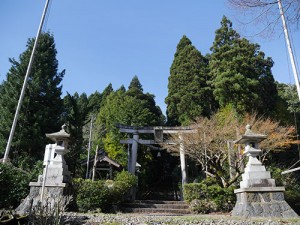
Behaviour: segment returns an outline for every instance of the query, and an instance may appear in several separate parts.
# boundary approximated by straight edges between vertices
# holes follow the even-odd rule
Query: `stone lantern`
[[[47,134],[46,135],[48,138],[55,142],[55,144],[49,144],[46,146],[44,158],[44,164],[46,167],[44,170],[48,169],[48,171],[44,171],[43,175],[46,179],[46,182],[50,184],[55,184],[59,186],[65,186],[65,184],[70,182],[70,172],[68,171],[68,167],[64,159],[64,155],[68,152],[68,144],[70,136],[65,130],[66,125],[63,125],[61,130],[59,132]],[[45,175],[46,172],[46,177]],[[44,179],[39,179],[42,180]]]
[[[55,205],[55,201],[61,197],[66,196],[72,195],[71,181],[70,176],[70,172],[68,171],[68,167],[64,159],[64,154],[66,154],[70,135],[65,131],[65,124],[59,132],[48,134],[45,135],[56,143],[46,145],[43,166],[44,164],[43,174],[38,176],[38,182],[29,182],[30,189],[30,193],[18,207],[15,211],[21,215],[28,214],[32,207],[34,207],[40,203],[38,202],[50,201],[51,205]]]
[[[245,149],[244,153],[248,158],[248,162],[242,175],[242,180],[240,183],[240,188],[235,190],[234,191],[237,197],[237,201],[232,213],[233,216],[251,217],[297,217],[297,215],[286,202],[284,199],[284,195],[285,187],[276,187],[275,180],[271,178],[271,175],[262,164],[257,157],[261,152],[258,144],[268,137],[262,134],[257,134],[251,131],[251,126],[247,124],[245,134],[235,141],[236,144],[245,144]]]

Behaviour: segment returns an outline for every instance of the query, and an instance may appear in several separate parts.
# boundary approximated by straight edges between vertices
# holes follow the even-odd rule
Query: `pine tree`
[[[45,33],[40,35],[39,45],[38,45],[29,79],[27,88],[23,102],[11,149],[13,153],[28,154],[37,158],[42,156],[44,151],[45,145],[50,140],[46,140],[45,133],[57,132],[61,126],[62,103],[61,94],[61,82],[65,72],[58,72],[58,62],[56,58],[56,49],[53,34]],[[12,65],[9,71],[0,91],[0,122],[1,126],[0,133],[0,152],[4,151],[8,138],[20,93],[30,56],[34,43],[34,39],[29,39],[27,43],[27,48],[20,56],[18,61],[13,58],[10,61]]]
[[[272,75],[271,70],[273,63],[272,59],[268,57],[266,59],[264,53],[260,51],[260,46],[257,44],[253,44],[244,38],[240,38],[240,36],[232,27],[232,23],[224,16],[221,22],[221,27],[216,32],[215,40],[211,49],[212,53],[209,61],[210,73],[212,77],[212,81],[211,83],[214,89],[213,93],[220,106],[224,107],[229,104],[233,105],[238,112],[251,112],[255,110],[264,115],[271,115],[274,110],[276,103],[277,90],[274,79]]]
[[[170,71],[168,87],[168,95],[165,100],[167,107],[167,121],[169,125],[185,125],[192,121],[201,115],[208,116],[212,113],[214,104],[211,90],[207,82],[209,78],[208,74],[208,60],[193,46],[191,41],[184,35],[177,46],[177,50],[174,56],[174,59]]]

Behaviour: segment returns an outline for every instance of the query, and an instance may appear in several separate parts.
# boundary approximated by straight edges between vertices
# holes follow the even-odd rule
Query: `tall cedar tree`
[[[150,116],[146,125],[151,126],[149,125],[155,126],[159,125],[163,125],[165,120],[161,110],[159,106],[157,106],[155,101],[155,97],[153,94],[147,93],[143,93],[143,89],[141,84],[137,76],[134,76],[130,84],[126,93],[126,95],[137,99],[138,100],[142,101],[142,105],[151,112],[151,116]]]
[[[75,176],[81,176],[83,171],[79,169],[81,169],[80,160],[87,157],[87,152],[89,137],[90,124],[90,120],[93,119],[94,120],[102,105],[103,105],[106,98],[113,90],[112,86],[110,83],[101,94],[97,91],[89,96],[89,97],[84,93],[80,95],[77,92],[73,95],[67,94],[64,98],[64,120],[68,125],[68,129],[71,135],[70,153],[66,155],[66,159],[68,163],[70,171],[72,171]],[[99,130],[92,130],[94,135]]]
[[[64,98],[65,117],[65,121],[68,125],[68,130],[71,136],[70,148],[70,152],[66,155],[66,159],[68,163],[70,171],[75,175],[80,175],[78,169],[82,167],[79,163],[82,154],[86,152],[83,146],[85,146],[83,134],[83,127],[87,123],[88,117],[88,113],[93,109],[88,106],[89,102],[86,94],[84,93],[80,95],[76,92],[73,96],[68,93]]]
[[[208,60],[193,46],[191,41],[184,35],[178,44],[174,59],[170,69],[170,73],[168,87],[168,95],[165,100],[167,107],[167,123],[170,125],[185,125],[192,121],[197,117],[201,115],[204,116],[209,116],[212,112],[214,103],[212,96],[212,92],[207,83],[209,77],[208,74]]]
[[[224,16],[222,19],[220,29],[216,30],[215,40],[211,48],[212,52],[209,63],[210,71],[212,78],[212,85],[214,89],[213,93],[220,106],[224,107],[229,104],[233,105],[236,110],[242,113],[256,111],[261,114],[269,116],[274,113],[277,96],[277,91],[275,82],[271,70],[273,63],[272,59],[269,57],[265,58],[265,54],[261,51],[259,45],[250,43],[247,39],[243,38],[232,28],[232,23]]]
[[[11,149],[11,153],[20,153],[32,156],[36,158],[41,158],[44,152],[45,144],[50,142],[45,137],[45,133],[57,132],[61,126],[61,122],[62,106],[63,102],[61,98],[61,82],[65,72],[58,72],[58,62],[56,58],[57,53],[53,35],[48,33],[41,34],[28,82],[27,88],[22,106]],[[12,65],[8,73],[6,79],[2,84],[0,90],[0,122],[1,126],[0,133],[0,152],[3,153],[7,142],[12,123],[24,78],[35,39],[29,39],[27,43],[27,48],[19,57],[19,62],[13,58],[9,60]]]

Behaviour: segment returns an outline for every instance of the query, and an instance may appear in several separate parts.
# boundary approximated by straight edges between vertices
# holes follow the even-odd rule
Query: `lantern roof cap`
[[[247,142],[256,142],[258,143],[266,139],[267,137],[267,135],[261,134],[256,133],[251,130],[251,125],[249,124],[246,125],[246,130],[244,135],[241,135],[239,139],[234,142],[237,144],[245,144]]]
[[[58,132],[46,134],[46,138],[47,137],[52,140],[56,142],[56,141],[61,140],[68,140],[70,136],[70,134],[65,131],[66,126],[64,123],[62,126],[62,129]]]

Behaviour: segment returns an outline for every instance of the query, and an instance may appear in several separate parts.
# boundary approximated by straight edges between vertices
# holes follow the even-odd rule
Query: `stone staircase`
[[[189,214],[190,212],[189,207],[185,202],[181,201],[173,201],[153,200],[136,200],[136,201],[128,203],[123,203],[121,207],[121,211],[125,213],[143,213],[150,214],[154,213],[169,214]]]

